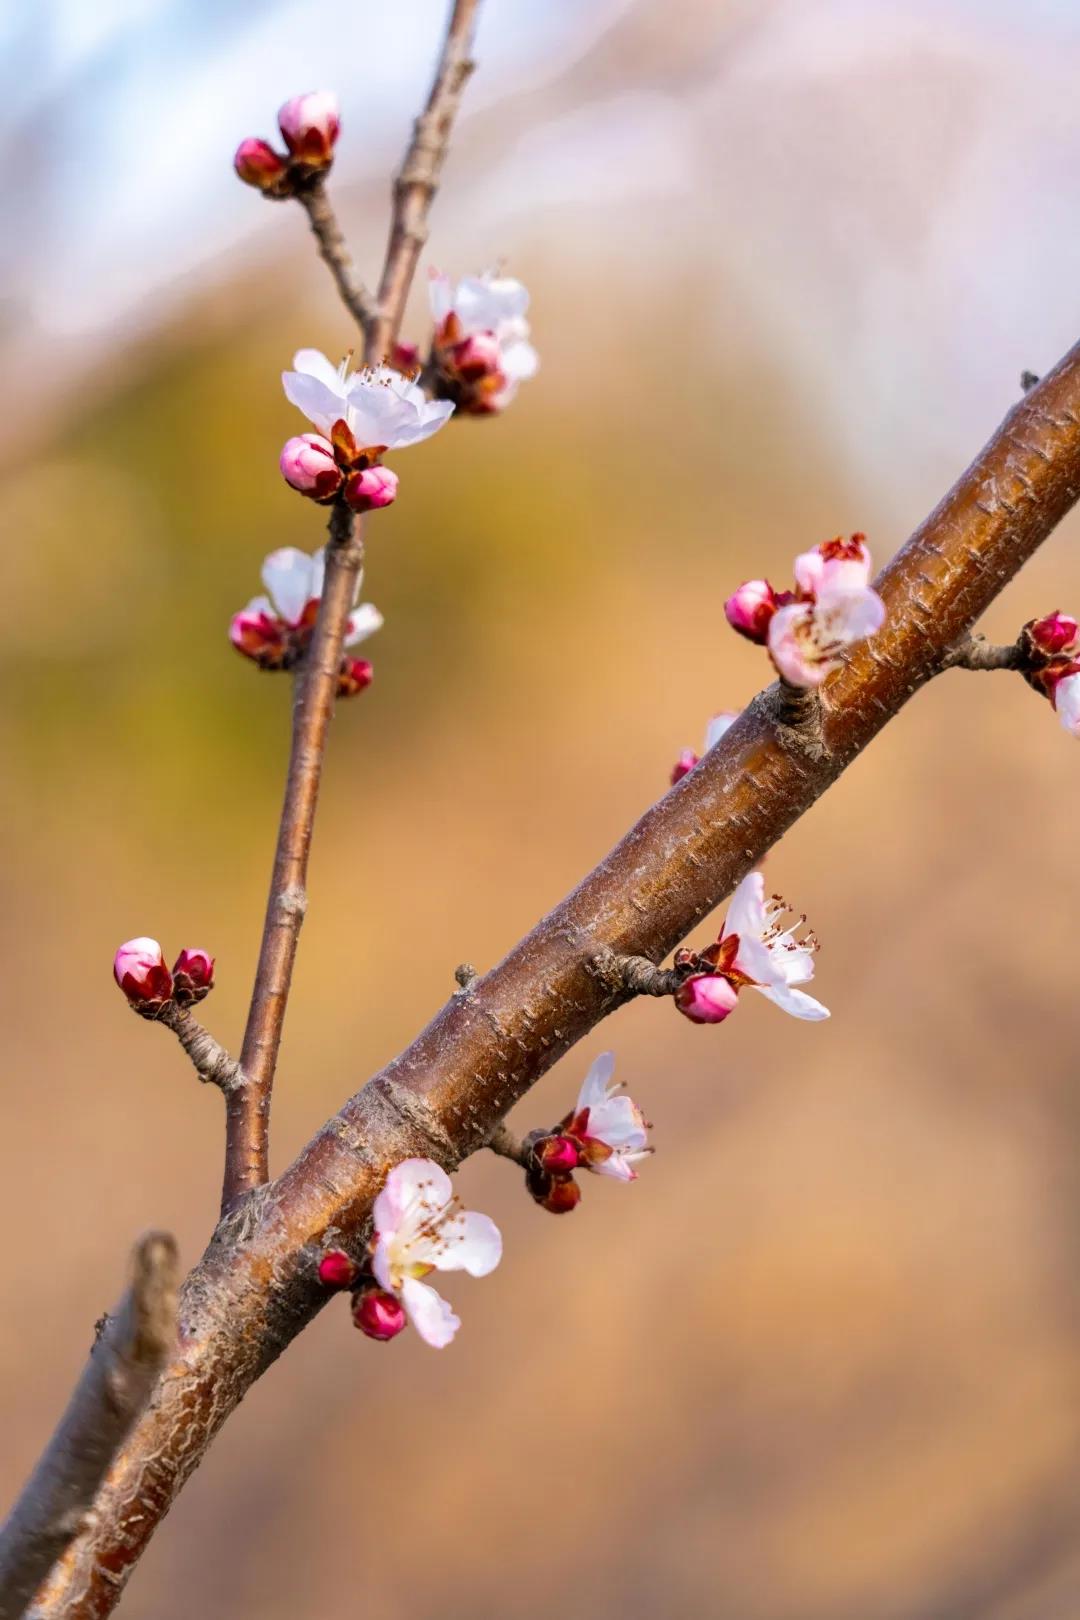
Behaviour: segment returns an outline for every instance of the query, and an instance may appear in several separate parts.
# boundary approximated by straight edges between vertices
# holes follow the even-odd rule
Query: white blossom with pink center
[[[402,1161],[390,1173],[374,1204],[372,1270],[380,1286],[399,1298],[417,1332],[430,1345],[439,1349],[452,1342],[461,1321],[433,1287],[420,1280],[434,1271],[464,1270],[474,1277],[486,1276],[498,1265],[502,1251],[501,1233],[488,1216],[462,1209],[447,1174],[431,1160],[416,1158]]]
[[[638,1106],[622,1092],[620,1082],[611,1083],[615,1062],[614,1053],[608,1052],[599,1056],[590,1067],[580,1091],[572,1119],[565,1129],[581,1146],[583,1166],[590,1171],[629,1182],[637,1178],[636,1165],[654,1151],[647,1143],[648,1124]]]
[[[756,989],[787,1013],[802,1019],[816,1021],[830,1017],[828,1009],[796,986],[812,980],[817,939],[811,934],[799,935],[806,918],[800,916],[786,925],[784,919],[791,916],[790,908],[778,897],[765,898],[763,874],[755,870],[746,876],[733,894],[723,926],[720,943],[721,970],[741,977],[747,988]]]
[[[1052,702],[1061,724],[1071,735],[1080,737],[1080,673],[1065,676],[1058,681],[1053,691]]]
[[[443,426],[455,410],[449,401],[429,401],[421,388],[393,368],[382,365],[350,373],[348,356],[338,368],[320,351],[305,348],[294,355],[293,370],[281,375],[286,396],[323,434],[330,435],[336,422],[344,420],[359,448],[379,453],[422,442]]]
[[[483,334],[493,334],[499,345],[499,367],[511,395],[520,383],[534,377],[539,367],[539,357],[530,340],[530,329],[526,316],[530,300],[527,288],[519,280],[490,273],[464,278],[455,285],[446,274],[432,271],[430,281],[430,301],[438,345],[449,317],[457,317],[451,325],[455,340]]]
[[[271,552],[264,561],[260,576],[269,595],[254,598],[244,610],[245,614],[274,616],[294,630],[304,623],[312,623],[322,591],[325,568],[324,547],[310,555],[296,548],[288,547]],[[384,621],[380,612],[371,604],[361,604],[353,610],[348,620],[344,647],[355,646],[377,631]],[[362,569],[356,581],[356,597],[360,596]]]
[[[848,540],[835,539],[797,557],[795,564],[796,583],[803,599],[778,607],[768,624],[768,647],[772,661],[783,678],[796,687],[808,689],[818,686],[842,662],[841,654],[849,647],[877,632],[885,620],[884,602],[869,584],[872,572],[871,558],[862,536],[857,535]]]

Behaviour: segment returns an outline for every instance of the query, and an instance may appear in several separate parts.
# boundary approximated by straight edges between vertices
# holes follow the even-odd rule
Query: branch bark
[[[491,972],[449,1001],[410,1047],[345,1104],[277,1181],[222,1224],[183,1288],[184,1342],[96,1499],[93,1521],[54,1571],[31,1612],[35,1620],[98,1620],[110,1613],[152,1532],[240,1398],[327,1300],[315,1271],[327,1231],[350,1244],[361,1241],[388,1166],[411,1154],[428,1155],[450,1168],[488,1141],[502,1117],[546,1070],[624,998],[607,989],[591,964],[605,950],[659,961],[717,904],[947,660],[947,655],[1080,496],[1080,350],[1079,344],[1012,412],[971,467],[876,581],[887,606],[886,626],[822,687],[819,721],[810,731],[778,722],[778,688],[761,693],[697,767],[645,814],[614,851]]]
[[[245,1083],[240,1063],[197,1021],[189,1010],[169,1002],[155,1020],[173,1031],[190,1059],[201,1082],[217,1085],[227,1097]]]
[[[320,256],[330,271],[341,299],[365,336],[378,311],[376,301],[357,277],[350,253],[327,193],[324,179],[321,175],[295,194],[307,214]]]
[[[107,1468],[140,1413],[175,1339],[178,1269],[176,1244],[168,1234],[152,1233],[143,1237],[134,1250],[132,1286],[114,1317],[106,1321],[93,1346],[86,1369],[44,1454],[0,1531],[0,1620],[18,1620],[43,1578],[83,1526]]]

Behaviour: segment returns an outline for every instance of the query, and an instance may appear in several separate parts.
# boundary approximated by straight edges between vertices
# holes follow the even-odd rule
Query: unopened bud
[[[387,1341],[397,1336],[407,1326],[407,1318],[403,1307],[395,1295],[374,1285],[359,1291],[353,1296],[352,1313],[354,1323],[367,1337],[380,1341]]]
[[[1031,622],[1024,628],[1038,652],[1053,656],[1073,647],[1080,632],[1080,623],[1070,615],[1056,611]]]
[[[350,1288],[357,1278],[359,1269],[354,1261],[341,1249],[329,1249],[323,1254],[318,1267],[319,1281],[329,1288],[340,1289]]]
[[[229,636],[232,645],[245,656],[260,664],[264,668],[280,668],[283,661],[287,645],[286,629],[281,620],[258,605],[253,604],[234,615],[230,623]]]
[[[472,334],[453,345],[449,352],[450,363],[454,373],[465,382],[476,382],[489,377],[501,376],[502,352],[498,338],[491,332],[481,332]]]
[[[680,781],[699,763],[699,757],[693,750],[685,749],[680,752],[672,769],[670,779],[672,787]]]
[[[572,1175],[551,1177],[549,1187],[543,1195],[533,1191],[534,1200],[548,1212],[557,1214],[568,1213],[575,1210],[581,1199],[581,1190]]]
[[[389,358],[389,362],[394,368],[407,375],[414,373],[420,368],[420,349],[418,344],[406,341],[396,340],[392,346]]]
[[[674,1000],[679,1011],[693,1022],[707,1024],[722,1022],[734,1009],[737,1003],[737,992],[724,975],[697,975],[685,981],[675,994]]]
[[[134,1008],[147,1016],[154,1016],[172,997],[173,988],[172,979],[157,941],[147,937],[138,937],[123,944],[116,953],[113,968],[115,980]]]
[[[234,167],[237,174],[244,182],[264,191],[272,190],[287,172],[288,160],[265,141],[257,138],[247,138],[241,142],[234,156]]]
[[[191,1006],[205,998],[213,986],[214,959],[205,950],[185,948],[181,951],[173,965],[172,973],[174,998],[180,1006]]]
[[[391,469],[378,464],[350,474],[345,484],[344,497],[351,509],[359,513],[388,506],[396,499],[399,481],[398,477]]]
[[[777,607],[776,595],[771,586],[765,579],[746,581],[725,602],[725,615],[731,627],[751,641],[763,645],[767,640],[769,623]]]
[[[333,447],[329,440],[318,434],[307,433],[290,438],[283,447],[279,460],[279,467],[287,483],[297,491],[317,501],[324,502],[333,499],[341,485],[343,476],[335,460]]]
[[[373,682],[373,667],[369,660],[347,657],[343,661],[339,671],[337,693],[338,697],[346,697],[355,695],[364,690]]]
[[[307,93],[290,99],[279,110],[278,123],[283,138],[294,158],[311,167],[322,168],[330,165],[340,128],[340,123],[337,99],[331,91]]]
[[[568,1136],[558,1134],[541,1138],[534,1146],[533,1151],[537,1161],[543,1170],[553,1176],[565,1174],[577,1168],[581,1161],[578,1145]]]

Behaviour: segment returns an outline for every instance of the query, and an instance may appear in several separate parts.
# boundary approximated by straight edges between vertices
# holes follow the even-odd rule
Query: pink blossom
[[[670,779],[672,787],[675,785],[699,763],[699,755],[691,749],[684,749],[680,752],[672,769]]]
[[[434,1271],[464,1270],[474,1277],[484,1277],[498,1265],[503,1247],[499,1230],[487,1216],[462,1210],[446,1173],[431,1160],[413,1157],[392,1168],[374,1206],[372,1270],[379,1285],[398,1299],[423,1340],[437,1349],[450,1343],[461,1323],[435,1289],[418,1279]]]
[[[738,717],[738,711],[721,711],[712,717],[706,730],[703,752],[708,752],[725,734]],[[685,749],[680,752],[671,773],[671,785],[674,786],[700,762],[700,757],[693,750]]]
[[[753,870],[743,879],[732,896],[718,943],[706,954],[719,973],[727,977],[737,989],[753,988],[794,1017],[814,1021],[829,1017],[827,1008],[796,987],[814,976],[814,955],[819,945],[813,933],[800,933],[806,922],[801,916],[789,921],[790,909],[777,895],[766,900],[762,873]]]
[[[422,442],[443,426],[455,409],[451,401],[429,400],[421,387],[392,367],[380,366],[351,373],[348,356],[337,368],[320,351],[305,349],[295,353],[292,370],[281,375],[286,396],[322,434],[332,434],[337,424],[343,421],[357,450],[371,460],[388,451]]]
[[[283,138],[294,158],[310,167],[326,167],[330,164],[340,129],[340,122],[337,98],[331,91],[304,93],[287,101],[278,111],[278,123]]]
[[[336,463],[333,444],[321,435],[308,433],[290,438],[283,447],[279,460],[280,469],[287,483],[301,493],[321,502],[332,500],[341,486],[343,475]]]
[[[491,273],[463,279],[455,285],[447,275],[432,271],[430,283],[431,308],[435,325],[434,346],[443,390],[466,414],[483,415],[501,412],[511,403],[520,384],[534,377],[539,367],[539,357],[531,342],[526,312],[529,305],[529,292],[519,280]]]
[[[743,583],[725,602],[725,615],[732,628],[748,639],[758,644],[764,644],[767,638],[769,625],[777,606],[776,594],[769,582],[763,579],[755,579]]]
[[[137,937],[122,944],[115,954],[113,968],[116,982],[130,1002],[140,1011],[156,1011],[172,998],[172,979],[158,942],[150,937]]]
[[[354,511],[362,512],[384,508],[395,500],[399,483],[398,476],[390,469],[382,465],[375,465],[350,474],[345,484],[344,495],[345,501]]]
[[[277,152],[265,141],[252,137],[242,141],[238,147],[233,160],[236,173],[244,182],[264,191],[272,190],[286,173],[288,165],[286,158]]]
[[[620,1093],[620,1083],[610,1083],[614,1068],[614,1054],[609,1052],[598,1057],[591,1066],[582,1085],[575,1108],[560,1127],[561,1133],[579,1146],[582,1168],[628,1182],[637,1178],[635,1165],[653,1153],[647,1142],[648,1125],[640,1108],[627,1096]]]
[[[806,690],[817,686],[840,664],[842,651],[879,631],[886,615],[883,601],[870,585],[871,559],[862,534],[830,541],[796,558],[795,572],[800,598],[777,607],[768,624],[768,649],[776,669],[789,684]]]
[[[686,980],[675,994],[675,1005],[682,1014],[695,1023],[709,1024],[722,1022],[734,1009],[737,1004],[738,992],[728,979],[720,975],[707,974],[694,976]]]

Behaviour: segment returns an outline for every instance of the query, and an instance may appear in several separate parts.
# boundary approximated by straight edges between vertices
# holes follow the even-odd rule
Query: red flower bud
[[[272,190],[287,172],[288,160],[276,151],[265,141],[255,138],[248,138],[241,142],[234,156],[234,167],[237,174],[244,182],[264,191]]]
[[[182,1006],[190,1006],[202,1000],[213,987],[214,960],[205,950],[184,948],[174,963],[172,971],[175,1001]]]
[[[751,641],[764,645],[767,640],[769,623],[777,607],[777,599],[772,587],[765,579],[746,581],[725,603],[725,615],[731,627]]]
[[[344,697],[355,695],[367,688],[373,680],[373,667],[369,660],[345,657],[339,670],[337,696]]]
[[[341,1249],[329,1249],[323,1254],[318,1267],[319,1281],[329,1288],[340,1289],[351,1287],[357,1277],[359,1269],[353,1260]]]
[[[1036,648],[1041,652],[1053,656],[1073,647],[1080,632],[1080,624],[1072,616],[1057,611],[1030,622],[1026,628]]]
[[[283,447],[279,460],[279,467],[287,483],[299,492],[319,502],[332,500],[341,485],[343,476],[335,461],[333,444],[322,435],[307,433],[290,438]]]
[[[113,968],[115,980],[130,1002],[140,1013],[152,1017],[172,998],[173,986],[171,976],[157,941],[146,937],[138,937],[123,944],[116,953]]]
[[[675,993],[674,1000],[679,1012],[695,1023],[717,1023],[722,1021],[734,1010],[739,994],[724,975],[697,975],[686,980]]]
[[[367,468],[350,474],[345,484],[344,497],[348,505],[357,513],[384,508],[396,499],[399,480],[392,470],[380,464]]]
[[[671,772],[671,786],[675,785],[699,763],[699,757],[693,750],[685,749],[680,752]]]
[[[554,1177],[565,1174],[577,1168],[581,1161],[578,1145],[570,1137],[560,1134],[543,1137],[535,1145],[533,1149],[536,1160],[543,1170]]]
[[[415,343],[398,340],[393,343],[390,355],[389,362],[394,368],[407,375],[414,373],[420,368],[420,347]]]
[[[380,1341],[387,1341],[397,1336],[407,1326],[407,1318],[403,1307],[394,1294],[373,1285],[356,1292],[353,1297],[352,1314],[354,1323],[367,1337]]]

